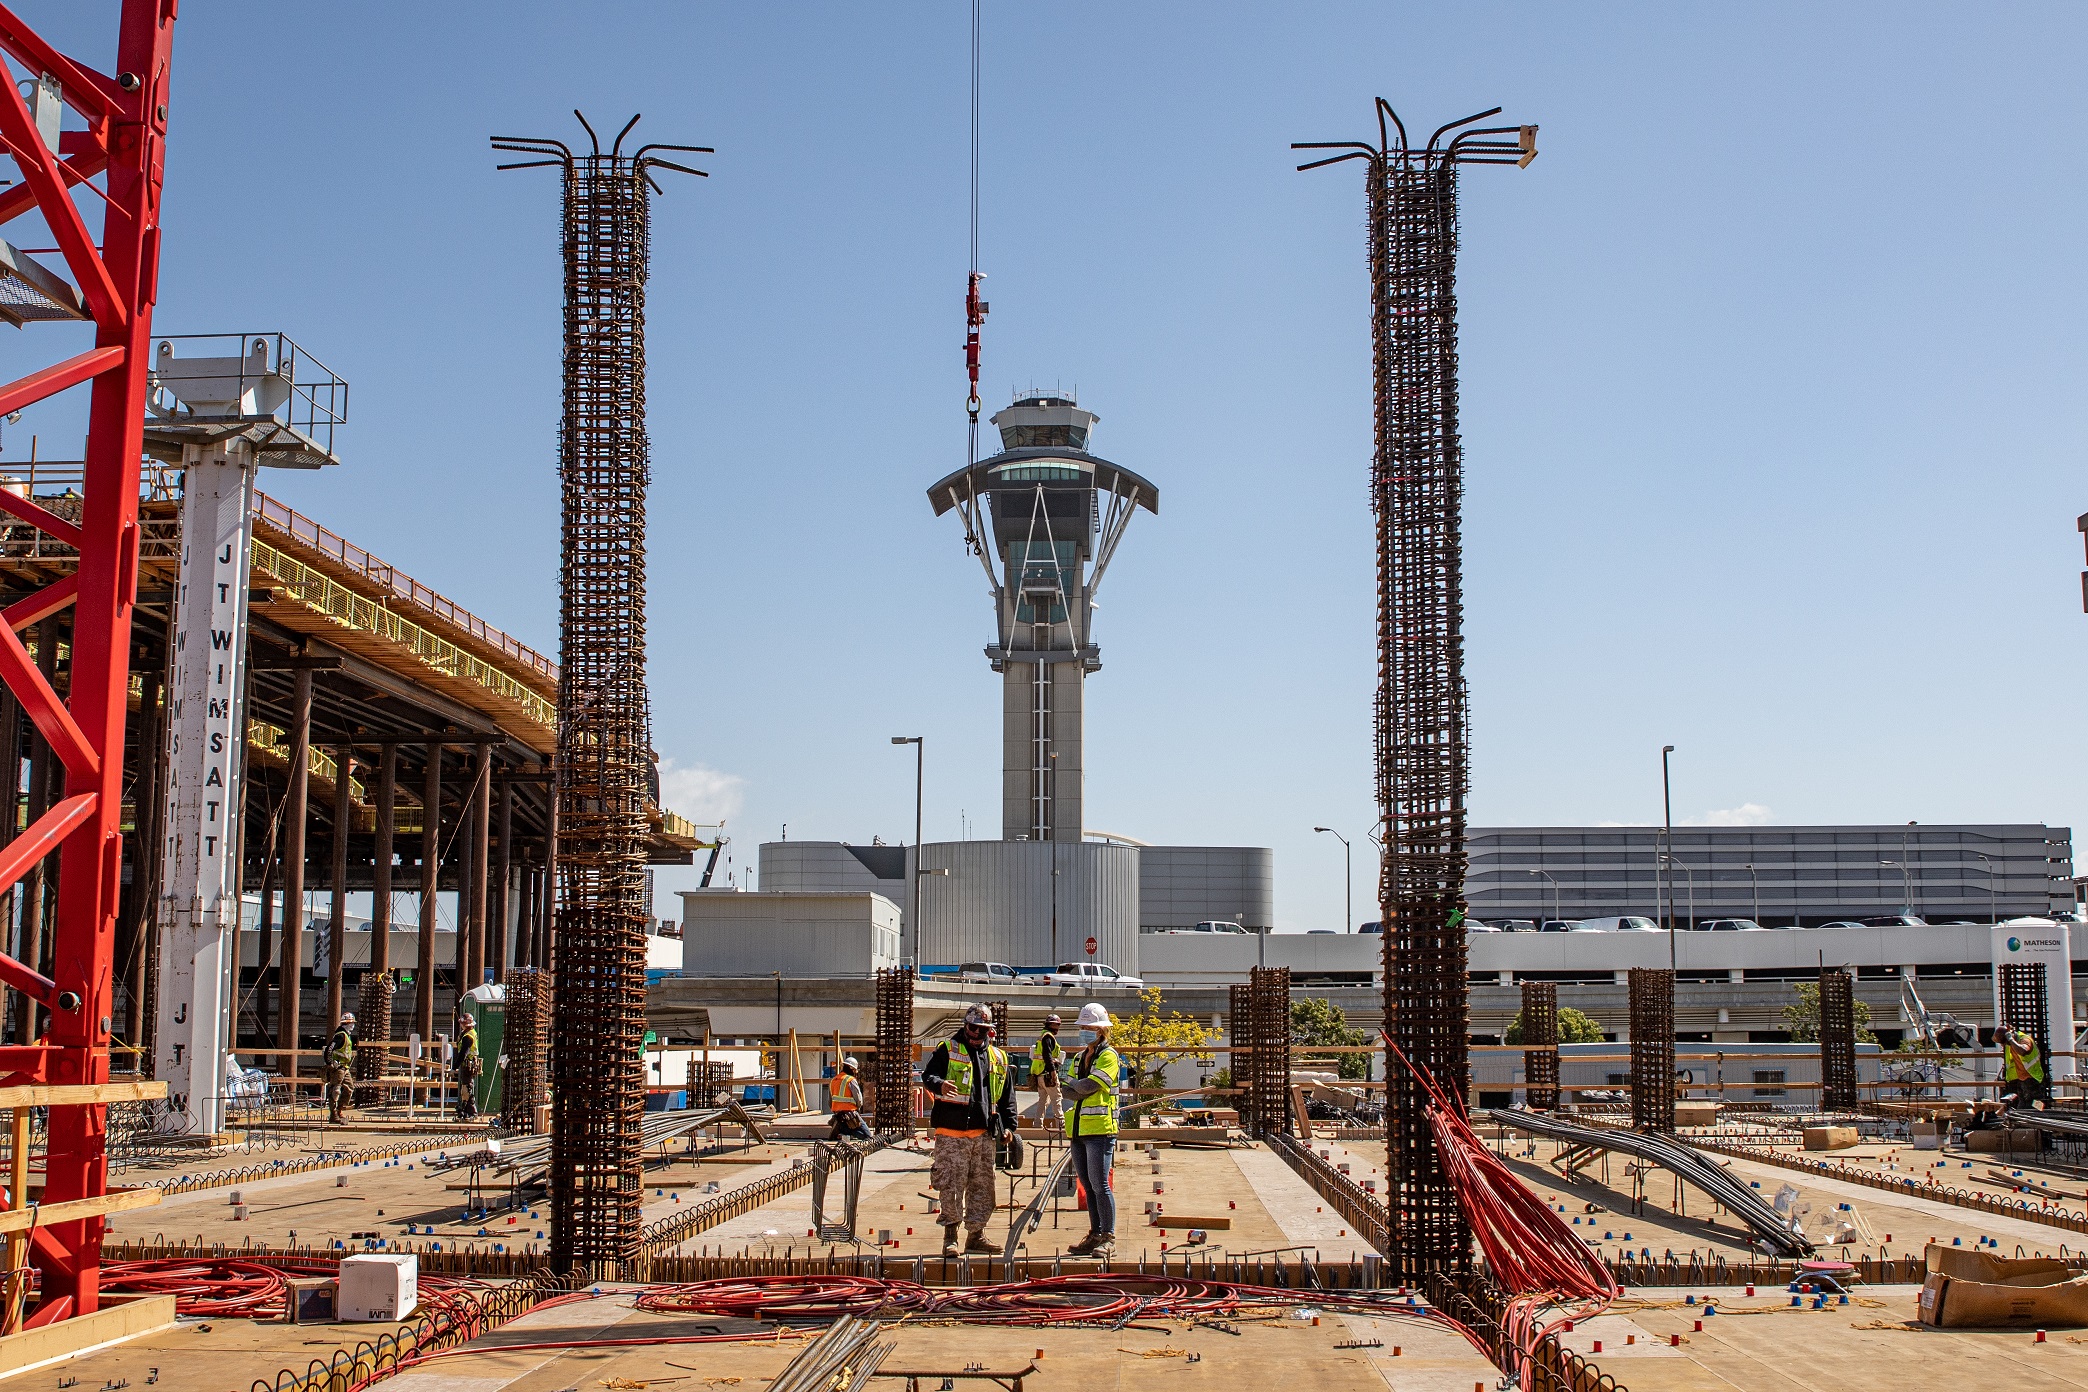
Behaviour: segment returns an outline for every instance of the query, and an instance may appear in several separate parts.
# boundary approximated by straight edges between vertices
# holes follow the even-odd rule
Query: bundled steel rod
[[[1574,1145],[1594,1147],[1636,1156],[1664,1167],[1735,1214],[1774,1255],[1800,1257],[1810,1255],[1814,1246],[1750,1187],[1704,1153],[1672,1136],[1582,1126],[1520,1108],[1490,1109],[1486,1114],[1492,1121],[1523,1132]]]
[[[1443,127],[1421,148],[1412,147],[1396,114],[1380,99],[1378,144],[1347,142],[1294,146],[1346,151],[1300,165],[1301,170],[1358,158],[1366,163],[1376,415],[1372,499],[1377,524],[1379,685],[1376,701],[1376,768],[1383,848],[1379,892],[1384,938],[1384,1015],[1389,1041],[1429,1075],[1461,1096],[1469,1080],[1464,884],[1468,745],[1462,641],[1461,494],[1455,283],[1459,167],[1471,163],[1527,163],[1535,156],[1535,128],[1471,128],[1493,110]],[[1427,1096],[1410,1071],[1388,1067],[1389,1208],[1395,1216],[1394,1259],[1401,1278],[1460,1273],[1471,1267],[1471,1237],[1425,1118]]]
[[[655,781],[646,686],[645,549],[649,446],[645,425],[645,290],[649,269],[649,193],[656,168],[681,169],[653,152],[694,147],[647,146],[621,153],[635,116],[605,155],[589,126],[590,153],[579,155],[556,140],[495,138],[495,148],[540,157],[517,165],[556,165],[563,173],[564,371],[560,464],[563,499],[557,809],[555,1046],[552,1050],[552,1267],[596,1279],[613,1278],[638,1254],[647,896],[645,873],[649,794]]]

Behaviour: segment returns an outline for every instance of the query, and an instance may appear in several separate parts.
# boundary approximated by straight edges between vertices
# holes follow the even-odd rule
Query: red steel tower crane
[[[60,53],[4,5],[0,5],[0,142],[21,172],[20,184],[0,194],[0,225],[38,213],[73,283],[13,252],[0,284],[0,319],[92,321],[94,347],[0,387],[0,416],[84,383],[91,391],[80,517],[73,522],[14,492],[0,491],[0,509],[79,552],[77,572],[0,612],[0,675],[65,770],[64,797],[0,853],[0,891],[53,851],[61,855],[52,976],[0,955],[0,982],[37,1003],[38,1036],[0,1049],[0,1105],[12,1108],[16,1159],[8,1206],[19,1208],[29,1106],[49,1106],[46,1183],[34,1229],[8,1231],[7,1326],[19,1319],[22,1250],[40,1274],[39,1301],[27,1324],[46,1324],[98,1308],[100,1249],[107,1211],[128,1204],[108,1194],[104,1133],[111,1033],[113,944],[122,851],[120,825],[129,639],[139,551],[139,478],[158,262],[172,30],[179,0],[122,0],[112,73]],[[73,606],[71,688],[61,702],[17,636],[23,627]],[[59,131],[60,102],[85,128]],[[27,101],[16,84],[25,75],[32,90]],[[89,227],[100,211],[100,244]]]

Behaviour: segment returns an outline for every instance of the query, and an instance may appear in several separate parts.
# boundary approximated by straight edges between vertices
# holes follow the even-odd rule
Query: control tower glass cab
[[[936,516],[955,511],[963,523],[968,547],[986,569],[996,609],[997,641],[985,653],[1003,681],[1003,838],[1079,842],[1083,836],[1083,679],[1102,665],[1092,631],[1094,596],[1133,514],[1140,507],[1157,514],[1158,490],[1137,475],[1088,451],[1098,416],[1079,407],[1070,394],[1031,392],[991,418],[1001,435],[1002,451],[941,480],[928,491]]]

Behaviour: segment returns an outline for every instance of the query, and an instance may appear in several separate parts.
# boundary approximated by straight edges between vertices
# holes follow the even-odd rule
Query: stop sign
[[[1090,936],[1085,941],[1085,950],[1088,956],[1092,956],[1096,954],[1098,949],[1098,940],[1094,937]]]

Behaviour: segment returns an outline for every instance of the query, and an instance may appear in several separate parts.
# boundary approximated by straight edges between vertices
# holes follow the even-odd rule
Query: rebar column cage
[[[2045,963],[2040,962],[2003,963],[1999,968],[2000,1015],[2002,1022],[2011,1028],[2029,1033],[2035,1041],[2041,1058],[2045,1060],[2049,1077],[2051,1049],[2049,1017],[2046,989]]]
[[[1475,128],[1498,108],[1443,126],[1421,148],[1411,146],[1397,114],[1381,98],[1376,104],[1379,142],[1315,142],[1292,147],[1343,151],[1299,166],[1303,170],[1355,159],[1368,166],[1368,237],[1375,391],[1372,502],[1377,528],[1379,685],[1375,703],[1375,758],[1383,854],[1379,887],[1386,1038],[1444,1090],[1462,1099],[1469,1085],[1464,879],[1468,749],[1462,641],[1461,494],[1455,283],[1459,167],[1475,163],[1527,163],[1535,156],[1535,127]],[[1472,1238],[1424,1117],[1429,1094],[1413,1071],[1387,1056],[1388,1210],[1392,1217],[1393,1273],[1403,1282],[1470,1271]]]
[[[506,1011],[502,1049],[507,1058],[503,1097],[503,1125],[511,1131],[534,1132],[537,1107],[548,1100],[545,1064],[546,1047],[551,1016],[551,981],[549,973],[535,968],[510,969],[506,978]]]
[[[556,166],[562,170],[564,281],[563,411],[559,444],[562,495],[559,723],[557,743],[557,888],[552,1083],[551,1267],[593,1279],[617,1278],[639,1254],[644,1073],[647,800],[652,764],[646,679],[645,548],[649,445],[646,429],[645,292],[649,269],[649,213],[654,169],[681,169],[653,152],[694,147],[647,145],[623,155],[635,115],[604,154],[583,116],[591,152],[578,155],[558,140],[494,137],[494,148],[538,157],[500,168]]]
[[[1628,975],[1628,996],[1633,1124],[1636,1129],[1668,1133],[1674,1132],[1676,1092],[1674,1017],[1674,973],[1667,969],[1630,968]]]
[[[989,1003],[992,1027],[995,1034],[995,1043],[1005,1051],[1011,1047],[1010,1026],[1010,1003],[1004,999]]]
[[[1556,983],[1524,980],[1521,984],[1522,998],[1521,1016],[1525,1079],[1524,1103],[1531,1109],[1547,1111],[1557,1108],[1559,1096],[1558,1013]]]
[[[898,967],[878,970],[875,977],[876,1055],[872,1062],[872,1094],[870,1099],[875,1133],[880,1135],[912,1132],[912,1059],[914,1036],[914,978],[911,968]]]
[[[1234,1101],[1243,1131],[1251,1136],[1259,1133],[1253,1105],[1252,1072],[1252,1047],[1256,1034],[1253,1018],[1253,988],[1247,983],[1234,983],[1229,986],[1228,1005],[1228,1043],[1230,1047],[1228,1068],[1235,1094]]]
[[[1249,1086],[1255,1129],[1257,1135],[1292,1135],[1295,1130],[1290,1112],[1290,969],[1286,967],[1252,967],[1249,981],[1252,1054]]]
[[[1855,1054],[1855,1023],[1853,977],[1847,970],[1822,968],[1819,975],[1819,1037],[1822,1086],[1820,1104],[1822,1111],[1851,1111],[1857,1106],[1858,1094]]]
[[[357,1033],[360,1043],[353,1060],[352,1075],[355,1081],[354,1102],[357,1107],[373,1107],[383,1102],[384,1090],[382,1083],[387,1061],[384,1045],[390,1040],[394,986],[390,972],[366,971],[360,983],[357,1008]],[[511,1021],[513,1010],[511,995],[509,1013]]]
[[[720,1094],[728,1089],[731,1081],[732,1067],[730,1063],[715,1060],[707,1061],[693,1057],[688,1063],[686,1084],[688,1105],[692,1110],[703,1110],[717,1106]]]

